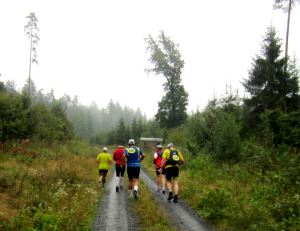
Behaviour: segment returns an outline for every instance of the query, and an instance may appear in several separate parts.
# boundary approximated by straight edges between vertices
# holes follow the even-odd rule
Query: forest
[[[162,74],[166,80],[164,86],[165,93],[158,105],[157,113],[153,119],[149,119],[138,109],[134,110],[111,100],[105,108],[98,108],[95,103],[89,106],[79,104],[77,97],[64,96],[58,99],[54,98],[54,92],[46,93],[36,89],[34,82],[30,80],[21,90],[16,89],[13,82],[0,83],[0,122],[1,162],[15,161],[15,167],[24,170],[24,174],[12,169],[9,165],[0,165],[0,192],[22,198],[12,220],[0,213],[0,227],[9,230],[21,230],[25,227],[34,230],[62,230],[75,221],[83,230],[88,229],[92,209],[85,215],[77,205],[78,213],[68,214],[71,220],[62,212],[53,213],[53,206],[60,210],[59,201],[67,194],[75,195],[78,201],[83,200],[78,192],[80,183],[92,182],[90,175],[70,168],[65,159],[67,156],[79,165],[82,160],[81,149],[89,150],[89,154],[95,154],[97,147],[105,145],[125,145],[129,137],[137,140],[141,137],[163,137],[165,143],[172,142],[185,153],[187,164],[181,168],[186,177],[182,181],[182,197],[207,220],[220,230],[300,230],[300,184],[299,180],[300,168],[300,117],[299,70],[295,59],[282,56],[282,44],[276,33],[276,29],[271,26],[266,31],[261,46],[261,53],[255,56],[248,76],[242,81],[247,94],[243,99],[229,86],[223,97],[210,100],[204,110],[187,114],[188,94],[181,82],[181,70],[184,66],[184,62],[174,42],[162,31],[157,40],[149,35],[146,41],[150,55],[150,60],[154,67],[148,70],[158,74]],[[60,183],[64,189],[62,194],[55,194],[57,198],[56,204],[51,205],[45,191],[39,198],[30,198],[29,194],[35,190],[33,186],[41,188],[46,181]],[[40,157],[48,162],[61,160],[54,170],[47,165],[54,177],[30,173],[36,168],[35,163]],[[45,148],[58,148],[66,144],[69,151],[76,155],[64,154],[64,149],[50,151]],[[28,148],[34,144],[39,147],[34,151]],[[79,215],[85,223],[79,225]],[[83,201],[93,207],[91,201]],[[65,177],[63,169],[68,170]],[[28,143],[25,148],[24,141]]]

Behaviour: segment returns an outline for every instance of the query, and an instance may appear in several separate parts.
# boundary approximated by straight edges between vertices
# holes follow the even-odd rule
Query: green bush
[[[218,160],[238,160],[240,154],[241,144],[239,132],[240,132],[240,127],[238,123],[236,122],[234,117],[230,114],[225,114],[220,113],[216,122],[213,139],[214,146],[213,149],[215,156]]]
[[[204,193],[204,194],[199,202],[197,206],[201,211],[201,213],[203,217],[211,221],[216,222],[220,221],[222,219],[226,216],[226,209],[231,203],[231,193],[222,189],[211,189]]]
[[[60,225],[62,221],[60,215],[54,212],[50,213],[45,213],[41,211],[39,211],[34,215],[33,220],[33,228],[39,230],[49,231],[53,231],[60,230]]]

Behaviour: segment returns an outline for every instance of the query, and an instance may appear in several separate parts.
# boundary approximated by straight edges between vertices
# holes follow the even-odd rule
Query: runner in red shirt
[[[162,156],[163,152],[162,145],[158,144],[156,147],[156,151],[154,154],[153,160],[155,167],[157,178],[156,177],[157,188],[157,192],[163,191],[162,192],[164,195],[165,193],[165,185],[166,181],[165,176],[165,171],[166,173],[165,167],[161,168]]]
[[[114,152],[113,158],[115,162],[115,168],[117,180],[116,190],[117,192],[121,189],[123,189],[124,181],[124,174],[126,166],[126,162],[124,158],[123,159],[124,150],[124,146],[120,145]]]

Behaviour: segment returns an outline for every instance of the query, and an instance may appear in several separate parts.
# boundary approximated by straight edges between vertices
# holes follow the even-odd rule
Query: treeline
[[[250,142],[268,147],[280,149],[297,151],[300,146],[300,106],[299,83],[299,72],[295,60],[289,61],[281,56],[281,43],[274,28],[270,26],[266,33],[262,45],[262,54],[257,56],[253,60],[252,68],[249,72],[249,78],[243,80],[243,84],[247,93],[247,97],[243,98],[239,97],[237,92],[232,91],[229,86],[225,95],[220,99],[214,99],[210,101],[204,111],[194,113],[190,115],[186,122],[178,128],[174,129],[173,135],[169,136],[169,139],[174,139],[179,143],[188,147],[193,154],[198,152],[195,150],[205,149],[219,160],[240,160],[245,153],[244,150],[246,143]],[[183,135],[178,136],[180,130]]]
[[[21,141],[27,139],[32,138],[45,141],[50,143],[56,140],[64,140],[71,139],[74,135],[72,124],[67,119],[63,105],[60,101],[55,99],[52,93],[45,95],[40,91],[33,97],[29,97],[27,89],[28,89],[28,84],[19,92],[17,91],[13,82],[8,82],[6,83],[0,82],[0,140],[3,145],[8,141],[17,140]],[[31,85],[34,88],[33,82]]]
[[[135,111],[126,106],[122,107],[119,103],[115,103],[111,100],[106,108],[99,109],[94,102],[89,106],[85,106],[79,103],[77,97],[72,97],[65,95],[58,99],[55,98],[53,90],[46,94],[41,90],[37,90],[33,80],[28,85],[28,81],[21,90],[17,90],[13,81],[7,81],[6,83],[0,82],[0,140],[2,144],[8,141],[20,141],[28,139],[32,139],[49,142],[61,141],[78,138],[88,141],[94,144],[114,144],[124,142],[129,136],[139,138],[144,129],[158,126],[156,122],[150,122],[148,126],[147,117],[143,115],[139,109]]]
[[[281,43],[275,32],[274,28],[269,28],[262,43],[262,53],[254,58],[248,78],[243,80],[243,84],[247,93],[246,97],[240,98],[237,93],[229,88],[223,97],[211,100],[203,111],[198,111],[189,116],[185,122],[179,126],[168,130],[166,142],[174,142],[185,154],[187,161],[182,167],[189,179],[186,183],[187,191],[182,190],[186,197],[204,218],[215,225],[220,226],[220,230],[300,230],[300,185],[299,181],[300,169],[300,157],[299,153],[300,141],[300,120],[299,71],[295,61],[288,60],[281,56]]]
[[[93,103],[89,106],[79,104],[77,97],[72,98],[65,96],[61,99],[66,107],[66,113],[68,118],[74,127],[75,134],[79,137],[93,144],[116,144],[128,139],[127,136],[132,136],[138,138],[142,133],[147,122],[146,116],[141,113],[140,109],[134,110],[127,107],[128,106],[122,107],[118,102],[114,103],[111,99],[106,108],[99,109],[95,103]]]

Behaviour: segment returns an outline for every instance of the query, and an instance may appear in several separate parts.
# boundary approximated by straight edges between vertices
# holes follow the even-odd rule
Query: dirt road
[[[126,188],[117,193],[115,189],[116,181],[116,177],[112,176],[106,186],[105,192],[100,205],[93,225],[92,230],[96,231],[100,230],[111,231],[116,230],[120,231],[122,230],[137,231],[142,229],[138,227],[138,218],[132,213],[128,207],[128,197]],[[168,196],[156,192],[156,186],[154,181],[141,169],[140,179],[147,185],[149,189],[155,196],[157,203],[160,203],[170,217],[170,221],[178,230],[189,231],[209,231],[213,229],[203,221],[204,220],[199,217],[196,212],[191,209],[186,203],[179,201],[179,203],[167,202],[166,197]]]
[[[92,230],[97,231],[99,230],[104,231],[112,231],[116,230],[120,231],[124,230],[133,231],[137,231],[141,230],[138,226],[136,217],[128,208],[128,196],[126,188],[116,193],[116,177],[112,176],[109,180],[107,186],[106,184],[105,189],[98,189],[101,190],[105,190],[105,194],[102,199],[101,204],[98,209],[97,214],[95,218]]]

